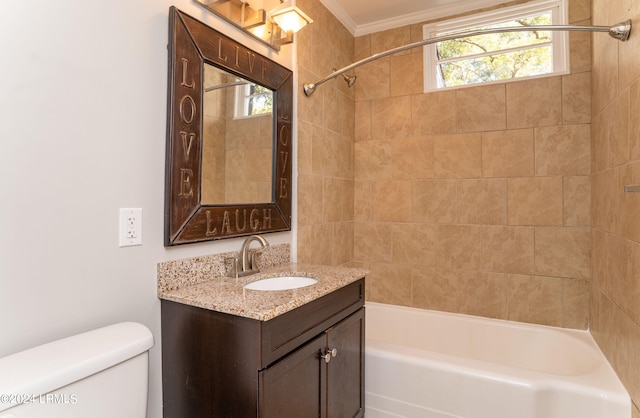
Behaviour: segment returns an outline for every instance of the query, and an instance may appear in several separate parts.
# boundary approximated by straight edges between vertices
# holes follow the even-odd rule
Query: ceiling
[[[420,22],[504,3],[507,0],[320,0],[341,22],[354,36],[358,36]]]

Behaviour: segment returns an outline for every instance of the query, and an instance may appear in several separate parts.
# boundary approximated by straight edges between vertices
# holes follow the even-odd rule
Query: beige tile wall
[[[622,185],[640,182],[640,36],[623,45],[601,34],[571,33],[571,74],[558,77],[422,94],[422,51],[416,50],[374,62],[358,70],[355,91],[346,89],[341,80],[324,84],[311,99],[299,95],[298,259],[302,262],[366,265],[372,272],[367,282],[369,300],[576,328],[589,327],[631,394],[635,404],[640,403],[640,212],[640,195],[622,193]],[[420,24],[353,39],[318,0],[298,0],[298,5],[315,17],[315,23],[297,35],[299,84],[327,75],[327,70],[420,38]],[[571,0],[569,6],[571,23],[590,23],[606,25],[627,18],[640,20],[640,0]],[[633,418],[640,418],[640,412],[634,405]]]
[[[202,180],[201,201],[206,204],[266,202],[271,200],[272,154],[272,116],[268,115],[235,119],[235,87],[206,91],[204,97],[203,121]],[[210,87],[234,81],[236,78],[207,65],[205,69],[205,86]]]
[[[632,33],[630,41],[622,43],[603,37],[595,37],[593,45],[593,84],[592,181],[592,262],[593,278],[591,288],[591,331],[625,385],[636,405],[640,404],[640,298],[640,194],[623,193],[624,184],[640,184],[640,92],[640,37]],[[608,25],[629,18],[636,22],[640,21],[640,0],[593,0],[594,24]],[[640,417],[640,411],[634,406],[634,417]]]
[[[590,180],[591,148],[590,37],[572,34],[571,74],[510,83],[465,88],[424,94],[422,90],[422,49],[415,49],[358,68],[355,89],[355,196],[354,260],[370,269],[367,298],[376,301],[582,329],[588,326],[588,296],[591,277]],[[355,38],[355,59],[420,39],[421,24]],[[571,6],[572,23],[590,23],[589,0],[574,0]]]
[[[228,98],[225,143],[225,173],[224,177],[225,183],[225,203],[238,203],[267,202],[271,200],[272,192],[272,140],[272,132],[273,120],[271,114],[238,119],[234,118],[235,92],[233,88],[228,88],[230,97]]]
[[[202,160],[202,183],[201,198],[202,202],[211,204],[225,202],[225,141],[227,96],[223,89],[207,91],[203,97],[203,137]],[[212,66],[204,66],[204,85],[208,87],[227,82],[227,77]]]
[[[314,23],[297,34],[295,44],[297,49],[299,89],[298,104],[298,236],[298,262],[333,265],[353,264],[354,210],[354,151],[355,113],[353,89],[348,89],[342,79],[332,80],[319,87],[312,97],[304,97],[301,84],[312,82],[329,74],[333,68],[339,68],[352,63],[353,37],[318,0],[298,0],[297,5],[314,19]]]

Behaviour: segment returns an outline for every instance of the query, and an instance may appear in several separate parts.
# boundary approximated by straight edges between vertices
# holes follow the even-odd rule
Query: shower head
[[[344,69],[343,70],[334,76],[335,79],[338,75],[342,75],[343,78],[349,87],[353,86],[357,78],[355,75],[351,76],[345,74]],[[333,71],[335,74],[336,70],[334,67]]]
[[[303,90],[306,96],[310,97],[314,92],[318,84],[316,83],[308,83],[303,85]],[[339,75],[342,75],[343,78],[349,87],[352,87],[355,83],[357,78],[358,77],[354,75],[352,76],[346,75],[345,73],[341,73],[334,76],[331,78],[335,78]],[[333,71],[336,72],[335,68]]]
[[[342,75],[348,86],[348,87],[352,87],[355,83],[357,78],[355,75],[351,76],[348,75],[344,73]]]

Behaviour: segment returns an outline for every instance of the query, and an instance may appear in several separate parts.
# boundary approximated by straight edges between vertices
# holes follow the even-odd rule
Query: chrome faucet
[[[243,243],[237,257],[232,259],[234,263],[229,275],[236,278],[258,273],[259,269],[254,264],[254,260],[255,254],[250,254],[249,249],[250,245],[253,241],[257,241],[261,244],[261,249],[269,246],[268,240],[258,235],[251,235]]]

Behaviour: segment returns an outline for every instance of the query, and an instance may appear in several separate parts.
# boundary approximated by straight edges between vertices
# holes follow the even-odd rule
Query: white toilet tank
[[[145,326],[137,323],[127,322],[105,327],[35,347],[0,359],[0,418],[112,418],[117,417],[146,418],[148,386],[148,351],[153,345],[153,336]]]

